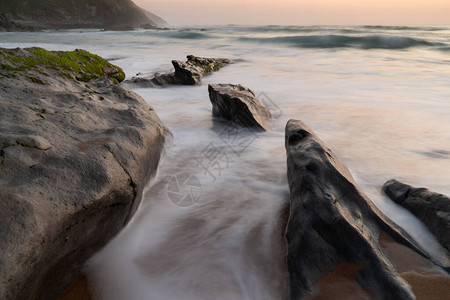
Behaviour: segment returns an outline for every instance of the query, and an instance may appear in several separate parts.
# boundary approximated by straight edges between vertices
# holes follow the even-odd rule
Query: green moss
[[[3,73],[1,74],[1,78],[6,78],[4,77],[9,78],[15,78],[17,77],[15,73],[11,72],[7,72],[9,73]]]
[[[28,76],[27,77],[28,79],[34,83],[40,84],[44,84],[42,85],[47,84],[44,81],[36,77]]]
[[[205,73],[210,73],[214,71],[217,71],[221,69],[221,65],[219,64],[207,65],[201,63],[196,61],[192,61],[191,59],[190,63],[194,65],[203,69]]]
[[[70,73],[66,72],[60,72],[60,75],[65,78],[68,79],[74,79],[74,78]]]
[[[7,64],[3,64],[0,66],[2,66],[1,70],[8,71],[18,71],[19,69]]]
[[[50,51],[40,48],[27,49],[31,55],[27,56],[19,56],[15,55],[14,51],[1,51],[2,61],[8,61],[9,63],[2,63],[2,70],[9,71],[20,71],[37,69],[41,73],[45,73],[42,69],[51,69],[59,71],[62,76],[68,78],[75,78],[80,81],[87,81],[98,78],[109,78],[116,82],[122,82],[125,78],[125,74],[121,68],[110,63],[99,56],[88,52],[84,50],[66,51]]]
[[[39,73],[45,76],[51,76],[49,74],[44,72],[40,70],[38,70],[38,74]]]

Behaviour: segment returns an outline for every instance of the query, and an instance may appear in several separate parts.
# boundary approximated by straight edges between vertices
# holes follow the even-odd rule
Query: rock
[[[147,28],[156,28],[167,23],[159,17],[144,10],[136,5],[130,0],[98,0],[94,1],[88,0],[80,0],[76,1],[68,0],[42,0],[38,1],[30,0],[22,0],[20,1],[0,1],[0,12],[8,16],[10,23],[15,25],[6,28],[10,31],[26,31],[48,29],[75,28],[102,28],[118,30],[127,30],[144,26]]]
[[[82,50],[70,52],[51,52],[38,48],[9,50],[0,48],[0,108],[0,211],[0,299],[55,299],[79,275],[82,264],[118,233],[131,218],[139,205],[144,187],[155,174],[169,132],[146,101],[133,92],[116,83],[124,78],[123,71],[100,58]],[[81,70],[75,71],[74,63],[79,64]]]
[[[145,29],[155,29],[155,26],[150,23],[145,23],[147,24],[141,24],[140,28]]]
[[[212,111],[214,117],[220,117],[224,119],[232,121],[246,127],[255,127],[264,130],[269,130],[269,122],[272,116],[268,108],[257,100],[253,91],[240,85],[230,84],[212,84],[208,86],[209,93],[209,97],[213,107]]]
[[[312,130],[300,121],[290,120],[286,127],[287,172],[290,191],[290,214],[286,234],[288,246],[287,260],[290,277],[290,299],[299,299],[313,293],[315,284],[320,279],[325,281],[338,273],[341,277],[353,282],[368,299],[416,299],[410,287],[398,274],[394,266],[383,252],[379,243],[380,234],[386,234],[402,245],[407,246],[423,256],[429,256],[421,250],[407,233],[382,214],[358,187],[347,168],[315,134]],[[439,262],[448,266],[448,260]]]
[[[201,85],[201,78],[205,73],[201,67],[192,64],[188,62],[185,63],[180,61],[172,60],[172,64],[175,70],[174,75],[175,80],[174,80],[176,84],[185,85]]]
[[[230,63],[230,60],[222,58],[204,58],[188,55],[186,62],[183,62],[175,60],[172,61],[175,71],[172,73],[167,73],[161,74],[157,73],[150,77],[135,77],[125,82],[142,87],[153,87],[171,85],[201,85],[201,78],[209,73],[220,70],[224,66]]]
[[[204,74],[207,74],[219,70],[224,66],[231,63],[232,62],[228,59],[222,58],[207,58],[197,57],[192,55],[188,55],[187,58],[187,62],[185,63],[195,66],[199,67]]]
[[[433,192],[425,188],[415,188],[409,185],[400,182],[392,178],[383,185],[383,190],[392,200],[401,205],[410,211],[425,224],[428,228],[436,237],[441,244],[450,252],[450,198],[444,195]]]
[[[11,20],[8,16],[3,13],[1,13],[1,8],[0,11],[0,32],[17,31],[33,31],[32,27],[19,24]]]

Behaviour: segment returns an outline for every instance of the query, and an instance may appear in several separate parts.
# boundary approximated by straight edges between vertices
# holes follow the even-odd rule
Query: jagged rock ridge
[[[201,85],[201,78],[206,75],[219,70],[226,65],[231,63],[230,59],[220,58],[205,58],[192,55],[187,55],[187,59],[186,62],[175,60],[171,61],[174,68],[174,72],[161,74],[157,73],[149,77],[147,76],[137,76],[125,82],[140,87],[160,87],[170,85]]]
[[[406,208],[424,223],[446,249],[448,251],[450,251],[450,198],[442,194],[436,193],[424,188],[416,188],[393,179],[388,181],[384,184],[383,189],[385,192],[392,200]]]
[[[399,275],[394,265],[384,253],[379,243],[380,235],[386,234],[399,243],[408,247],[425,257],[430,257],[412,239],[408,234],[379,211],[370,200],[358,187],[347,168],[315,134],[312,130],[300,121],[290,120],[286,127],[286,142],[288,177],[290,192],[290,215],[286,232],[288,247],[288,268],[290,276],[290,299],[300,299],[315,292],[315,283],[320,279],[332,273],[341,272],[358,287],[361,294],[359,299],[416,299],[410,287]],[[443,267],[448,267],[448,258],[432,258]]]

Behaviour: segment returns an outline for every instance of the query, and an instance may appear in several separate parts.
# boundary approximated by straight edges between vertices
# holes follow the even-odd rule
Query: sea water
[[[432,255],[442,255],[442,250],[434,238],[414,216],[388,199],[380,190],[383,183],[392,178],[450,195],[450,26],[430,27],[355,26],[351,27],[309,26],[262,26],[248,27],[231,25],[200,28],[180,28],[162,31],[146,30],[123,32],[102,32],[94,30],[53,31],[34,33],[0,33],[0,47],[25,47],[38,46],[53,50],[85,49],[107,58],[123,68],[129,78],[135,75],[171,71],[171,59],[184,60],[186,55],[231,58],[234,63],[211,75],[204,77],[202,86],[176,86],[160,88],[132,88],[152,106],[173,134],[157,176],[147,188],[138,212],[122,233],[93,258],[85,268],[97,297],[101,299],[281,299],[287,295],[284,232],[289,193],[286,175],[286,156],[284,146],[284,127],[289,118],[299,119],[308,124],[347,165],[361,188],[383,212],[406,230]],[[231,123],[212,118],[207,88],[208,83],[238,83],[252,89],[274,114],[270,131],[261,133],[237,128]]]

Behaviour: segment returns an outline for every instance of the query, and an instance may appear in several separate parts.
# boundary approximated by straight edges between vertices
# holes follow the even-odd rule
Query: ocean
[[[383,212],[406,230],[426,249],[434,255],[442,255],[442,250],[432,235],[414,216],[388,199],[380,188],[389,179],[396,178],[414,186],[423,186],[440,193],[450,195],[450,26],[245,26],[229,25],[198,28],[179,28],[168,30],[141,30],[124,32],[77,30],[24,33],[0,33],[0,47],[10,48],[39,46],[51,50],[70,50],[82,48],[107,58],[124,69],[128,77],[171,71],[171,59],[184,60],[187,55],[230,58],[234,63],[204,78],[202,86],[175,86],[160,88],[131,88],[149,103],[172,132],[173,137],[156,177],[148,187],[138,213],[120,235],[89,261],[85,272],[99,299],[281,299],[287,294],[287,274],[284,257],[286,251],[283,237],[289,192],[286,175],[286,156],[284,146],[284,128],[288,119],[300,119],[310,126],[347,165],[361,188]],[[236,128],[230,123],[212,118],[207,86],[211,83],[239,83],[253,90],[272,112],[271,130],[263,133]]]

